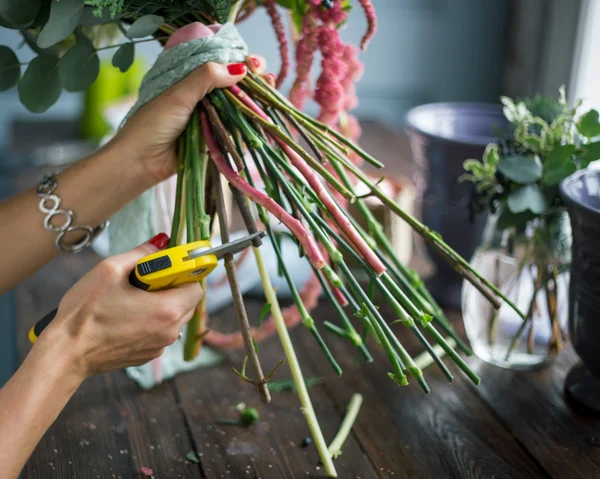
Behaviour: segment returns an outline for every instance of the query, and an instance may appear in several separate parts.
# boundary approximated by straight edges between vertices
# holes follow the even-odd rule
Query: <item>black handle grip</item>
[[[36,323],[34,327],[32,327],[29,333],[29,339],[32,344],[36,342],[39,337],[46,327],[50,324],[57,314],[58,308],[56,308],[45,316],[40,320]]]
[[[49,325],[55,317],[59,308],[56,308],[41,319],[33,326],[29,332],[29,339],[32,344],[35,343],[41,334]],[[139,280],[134,271],[132,271],[129,277],[129,281],[131,285],[143,290],[147,290],[150,285],[142,282]]]

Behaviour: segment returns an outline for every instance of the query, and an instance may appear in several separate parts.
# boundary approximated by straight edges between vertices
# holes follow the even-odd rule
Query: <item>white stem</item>
[[[335,459],[342,454],[342,448],[353,426],[362,404],[363,398],[361,394],[355,393],[352,397],[347,408],[347,411],[339,430],[337,434],[328,449],[330,456]]]
[[[260,248],[253,247],[253,250],[260,275],[267,303],[271,304],[271,311],[279,338],[285,353],[286,359],[292,375],[307,423],[325,469],[326,474],[330,477],[337,477],[337,473],[329,452],[322,432],[312,405],[296,354],[283,318],[276,294],[269,277],[265,266]]]
[[[422,370],[434,363],[431,355],[428,351],[424,351],[416,357],[414,359],[415,364]],[[440,345],[436,345],[432,347],[434,351],[440,358],[445,355],[445,351],[443,349]],[[449,347],[453,349],[456,347],[456,343],[453,338],[447,337],[445,340]]]

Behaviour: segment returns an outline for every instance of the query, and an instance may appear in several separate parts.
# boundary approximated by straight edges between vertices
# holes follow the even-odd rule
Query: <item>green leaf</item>
[[[233,0],[210,0],[218,22],[223,23],[227,22],[228,20],[229,13],[233,4]]]
[[[59,71],[58,58],[52,55],[42,54],[33,59],[26,70],[18,86],[19,97],[22,104],[30,111],[34,113],[42,113],[52,106],[59,98],[62,90],[62,86]]]
[[[300,0],[295,0],[295,4],[292,9],[292,17],[291,15],[292,22],[297,33],[301,33],[304,20],[304,18],[308,10],[308,7],[304,1]]]
[[[524,212],[516,214],[512,212],[507,208],[504,208],[501,213],[499,217],[496,225],[499,230],[503,230],[507,228],[514,227],[520,230],[522,230],[526,227],[527,223],[536,217],[535,214],[528,210]]]
[[[107,8],[103,8],[100,15],[96,15],[97,9],[94,7],[90,7],[86,6],[84,9],[80,24],[84,26],[94,26],[114,22],[116,18],[113,18],[109,9]]]
[[[259,352],[259,348],[257,343],[253,337],[252,339],[253,345],[256,353],[258,353]]]
[[[293,9],[296,2],[294,1],[296,0],[276,0],[276,3],[284,8],[292,10]]]
[[[527,184],[532,183],[538,180],[542,177],[543,169],[540,159],[536,156],[508,156],[506,157],[502,157],[498,165],[498,170],[509,179],[520,184]]]
[[[0,46],[0,92],[7,90],[15,86],[19,81],[21,74],[21,70],[18,58],[17,57],[13,50],[6,46]]]
[[[161,24],[165,22],[164,18],[160,16],[150,14],[139,18],[133,23],[127,32],[126,36],[131,39],[137,38],[141,38],[149,36],[153,34],[157,31]]]
[[[547,201],[539,189],[532,185],[525,185],[510,194],[507,200],[507,205],[512,213],[521,213],[528,210],[536,214],[541,214],[547,209]]]
[[[41,0],[0,0],[0,15],[8,22],[15,25],[30,25],[34,20],[40,8],[40,4]]]
[[[17,25],[10,22],[4,18],[0,15],[0,26],[8,29],[17,30],[22,30],[29,27],[31,25],[27,24]]]
[[[48,22],[51,8],[52,0],[42,0],[40,7],[36,16],[32,24],[35,28],[43,28],[46,23]]]
[[[258,325],[256,329],[257,332],[261,327],[264,320],[269,313],[271,309],[271,303],[266,303],[263,307],[260,314]]]
[[[129,69],[132,64],[134,60],[135,54],[135,50],[133,42],[127,42],[122,45],[116,52],[113,57],[112,62],[113,66],[117,67],[121,72],[125,72]]]
[[[583,145],[583,152],[580,157],[581,164],[581,168],[588,168],[589,164],[596,160],[600,159],[600,141],[596,142],[590,143]]]
[[[566,163],[561,166],[557,168],[548,170],[542,179],[542,184],[549,186],[556,185],[560,183],[561,181],[577,171],[577,167],[572,163]]]
[[[70,92],[78,92],[86,90],[96,79],[100,70],[100,62],[97,53],[89,40],[86,38],[78,42],[75,46],[68,50],[60,60],[60,75],[65,89]]]
[[[599,113],[594,108],[583,115],[580,119],[577,124],[578,131],[584,136],[588,138],[592,138],[600,135],[600,130]]]
[[[81,19],[84,8],[83,0],[53,0],[51,5],[50,14],[48,21],[40,33],[37,43],[40,48],[48,48],[63,40],[73,32]]]
[[[570,160],[571,156],[575,153],[576,149],[575,145],[569,144],[565,144],[557,147],[549,153],[545,160],[544,165],[547,169],[556,169],[561,167],[565,165]]]

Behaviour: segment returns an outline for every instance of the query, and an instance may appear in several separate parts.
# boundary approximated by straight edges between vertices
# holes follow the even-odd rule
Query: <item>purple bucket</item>
[[[509,125],[503,114],[501,105],[481,103],[435,103],[419,106],[410,110],[407,116],[407,130],[415,163],[414,176],[421,208],[421,218],[425,225],[441,234],[446,242],[468,261],[480,242],[487,217],[481,215],[470,221],[468,208],[470,185],[458,182],[458,178],[464,173],[463,161],[469,158],[481,159],[486,145],[505,135]],[[434,298],[444,307],[460,310],[462,279],[448,264],[444,259],[427,244],[427,250],[436,270],[435,275],[426,283]]]

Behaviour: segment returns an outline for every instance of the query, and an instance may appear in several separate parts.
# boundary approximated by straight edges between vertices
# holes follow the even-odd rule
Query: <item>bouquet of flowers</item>
[[[179,142],[179,165],[171,243],[210,239],[212,225],[218,220],[223,241],[228,241],[221,177],[226,179],[249,232],[265,229],[279,258],[280,273],[287,279],[295,304],[283,313],[264,266],[258,240],[253,250],[261,276],[267,304],[255,327],[251,328],[239,289],[232,258],[225,261],[240,328],[238,339],[243,343],[251,373],[246,375],[246,360],[238,375],[256,385],[264,401],[268,401],[267,375],[261,369],[256,341],[268,323],[278,332],[313,436],[329,475],[336,474],[318,426],[287,330],[288,321],[302,321],[338,375],[343,374],[321,333],[324,328],[346,339],[368,362],[372,361],[365,339],[370,334],[384,350],[391,366],[390,379],[403,387],[411,376],[427,394],[430,390],[422,372],[392,329],[399,326],[414,334],[449,380],[454,378],[429,341],[435,342],[477,385],[480,380],[444,338],[450,336],[465,353],[470,353],[416,274],[397,259],[384,230],[364,201],[372,196],[404,220],[498,308],[505,297],[436,234],[406,212],[361,167],[364,161],[380,169],[383,165],[355,144],[361,132],[357,120],[349,113],[357,104],[354,85],[362,73],[358,47],[342,43],[339,34],[354,6],[349,0],[5,0],[0,3],[0,25],[19,30],[36,55],[21,75],[22,65],[12,50],[0,46],[0,91],[17,85],[22,103],[31,111],[43,112],[57,100],[62,90],[83,91],[94,82],[99,70],[98,49],[115,49],[113,64],[124,72],[133,62],[137,42],[154,40],[166,47],[142,83],[139,98],[131,113],[205,61],[242,61],[248,51],[234,24],[246,20],[258,8],[265,8],[272,21],[281,52],[281,67],[275,86],[279,86],[289,72],[291,48],[280,12],[290,14],[295,59],[295,80],[288,97],[258,76],[250,74],[236,86],[211,92],[198,106]],[[272,230],[270,215],[281,222],[315,272],[303,290],[297,290],[278,248],[280,237]],[[185,357],[194,359],[204,338],[209,342],[212,332],[207,333],[205,307],[201,302],[187,329]],[[338,314],[338,323],[312,319],[311,312],[322,289]],[[376,16],[371,0],[357,0],[369,24],[360,46],[364,49],[376,31]],[[373,301],[376,289],[394,312],[393,322],[385,319]],[[345,259],[352,258],[370,278],[368,287],[358,281]],[[115,28],[125,34],[126,42],[106,46],[106,34]],[[311,84],[310,73],[317,51],[321,52],[321,72],[315,85]],[[317,120],[301,111],[310,97],[321,107]],[[353,202],[369,227],[365,229],[344,211]],[[258,171],[266,194],[255,187],[252,171]],[[359,186],[369,192],[360,197],[355,192]]]

